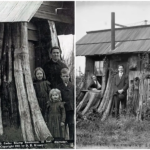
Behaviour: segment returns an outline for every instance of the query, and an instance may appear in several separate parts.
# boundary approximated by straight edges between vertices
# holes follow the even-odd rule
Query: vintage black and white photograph
[[[77,1],[76,4],[76,148],[87,148],[130,148],[150,148],[150,82],[150,14],[150,1]]]
[[[1,91],[0,89],[0,148],[37,148],[39,149],[44,148],[57,148],[70,149],[74,148],[74,102],[74,76],[74,15],[74,1],[0,1],[0,82]]]

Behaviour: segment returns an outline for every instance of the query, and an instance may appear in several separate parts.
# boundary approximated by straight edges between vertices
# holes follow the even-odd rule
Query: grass
[[[120,120],[117,120],[114,118],[109,117],[106,121],[102,122],[98,119],[93,121],[88,120],[79,120],[77,123],[77,128],[76,132],[77,136],[77,148],[100,148],[98,147],[105,148],[150,148],[150,128],[149,121],[146,121],[138,122],[132,117],[123,117],[122,116]]]
[[[9,142],[18,141],[23,141],[23,139],[21,133],[21,129],[20,128],[12,127],[5,127],[3,133],[4,131],[3,135],[0,135],[0,141],[5,141]]]

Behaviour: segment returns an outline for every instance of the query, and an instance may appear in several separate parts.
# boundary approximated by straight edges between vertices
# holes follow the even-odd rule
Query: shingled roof
[[[107,55],[121,53],[126,53],[145,52],[149,51],[150,53],[150,25],[145,25],[143,26],[138,26],[123,28],[119,28],[115,29],[115,35],[116,47],[112,52],[111,47],[111,31],[110,29],[106,30],[94,31],[87,32],[87,34],[76,43],[76,55],[79,56],[86,56],[91,55],[89,56],[96,55]]]
[[[29,22],[31,18],[35,15],[36,12],[39,8],[43,2],[44,1],[0,1],[0,22]]]

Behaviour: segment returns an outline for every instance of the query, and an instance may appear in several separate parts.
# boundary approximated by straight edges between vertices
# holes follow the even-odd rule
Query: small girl
[[[33,82],[36,94],[38,100],[39,106],[41,110],[41,112],[45,121],[47,122],[46,117],[46,113],[47,103],[49,99],[49,93],[51,89],[50,87],[50,83],[46,80],[46,77],[44,72],[42,68],[39,67],[35,69],[34,74],[34,82]]]
[[[48,110],[46,111],[48,111],[47,116],[48,114],[48,122],[47,124],[50,131],[52,135],[55,139],[64,139],[65,137],[65,122],[66,116],[65,112],[64,103],[60,101],[62,101],[61,94],[60,90],[56,89],[52,89],[49,94],[49,101],[47,106]]]

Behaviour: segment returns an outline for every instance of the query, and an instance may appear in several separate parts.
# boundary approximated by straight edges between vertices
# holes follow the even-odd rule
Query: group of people
[[[60,60],[61,52],[60,48],[58,47],[53,47],[51,50],[51,59],[44,65],[43,69],[40,67],[36,68],[34,72],[34,80],[33,82],[37,98],[41,112],[46,123],[54,139],[64,139],[65,141],[66,133],[66,128],[68,124],[69,132],[69,140],[74,140],[74,87],[70,80],[69,70],[67,66]]]
[[[118,72],[114,77],[114,87],[113,100],[114,104],[113,102],[113,109],[116,111],[114,111],[116,119],[117,118],[119,118],[119,112],[120,104],[121,102],[121,107],[123,111],[121,111],[125,114],[126,113],[127,101],[127,90],[129,86],[129,83],[128,78],[125,74],[124,72],[124,68],[123,65],[118,65]],[[92,81],[89,87],[88,86],[88,90],[101,90],[101,85],[97,79],[98,78],[94,75],[92,75]]]

